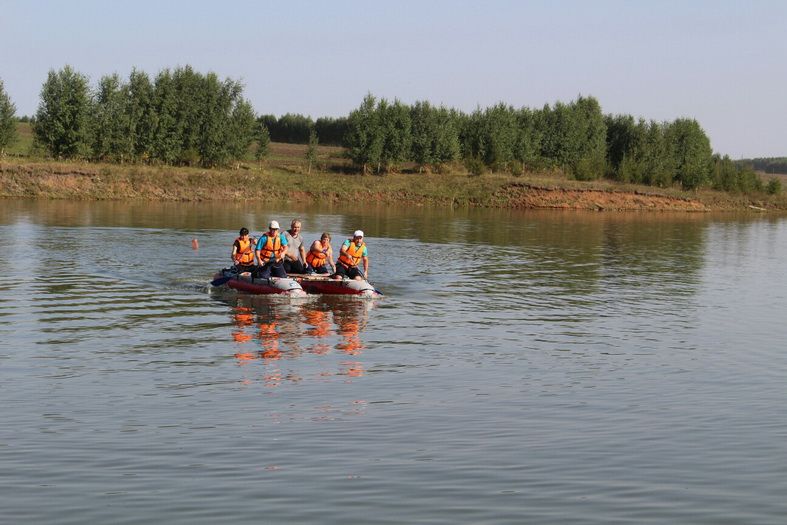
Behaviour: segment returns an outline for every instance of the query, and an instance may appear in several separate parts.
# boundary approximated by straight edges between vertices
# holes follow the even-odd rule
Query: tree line
[[[322,145],[341,146],[347,129],[347,117],[321,117],[315,120],[310,117],[299,114],[287,113],[279,117],[272,115],[262,115],[257,119],[258,125],[267,129],[271,140],[275,142],[302,144],[308,144],[312,132],[316,135]]]
[[[763,158],[743,159],[736,161],[739,165],[750,167],[755,170],[773,174],[787,174],[787,157],[771,157],[767,158]]]
[[[696,120],[683,118],[670,122],[647,121],[628,115],[604,115],[596,98],[580,96],[569,103],[559,102],[539,108],[518,108],[502,103],[468,113],[423,101],[410,105],[368,95],[347,117],[314,119],[298,114],[256,115],[239,82],[193,71],[190,66],[163,70],[154,78],[134,69],[126,80],[116,75],[103,76],[93,89],[85,76],[68,67],[50,72],[42,87],[38,109],[32,121],[35,142],[51,156],[59,158],[83,158],[119,162],[155,162],[173,165],[219,166],[245,157],[254,142],[258,158],[266,154],[270,141],[298,143],[343,145],[354,164],[362,172],[382,173],[399,170],[406,162],[424,170],[439,170],[446,165],[462,162],[471,173],[479,174],[487,170],[520,174],[530,170],[558,168],[583,181],[604,177],[620,181],[666,187],[677,183],[687,190],[707,186],[727,191],[747,192],[764,189],[751,164],[733,162],[727,157],[713,154],[708,137]],[[12,139],[14,108],[0,84],[0,149]]]
[[[153,80],[145,73],[134,69],[126,80],[116,74],[103,76],[94,88],[90,86],[87,77],[67,66],[58,71],[50,71],[41,89],[39,106],[31,123],[36,145],[54,158],[80,158],[116,162],[155,162],[172,165],[218,166],[243,157],[254,140],[256,131],[256,116],[250,103],[242,97],[243,89],[239,82],[229,79],[220,80],[214,73],[202,74],[188,66],[162,70]]]
[[[486,170],[523,173],[529,170],[560,168],[580,180],[590,180],[605,177],[618,181],[667,187],[677,183],[685,189],[694,189],[704,186],[730,191],[745,192],[763,190],[762,182],[753,170],[713,153],[707,135],[696,120],[683,118],[670,122],[647,121],[628,115],[604,115],[597,100],[592,97],[580,97],[569,103],[558,102],[538,109],[518,108],[502,103],[468,113],[419,101],[410,107],[397,100],[392,102],[367,95],[357,109],[350,113],[344,144],[352,160],[362,171],[380,173],[393,170],[406,161],[424,168],[439,169],[442,164],[462,161],[471,172],[480,173]]]

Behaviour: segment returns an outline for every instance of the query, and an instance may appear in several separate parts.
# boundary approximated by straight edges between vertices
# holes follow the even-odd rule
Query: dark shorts
[[[286,278],[287,274],[283,266],[283,262],[277,263],[268,263],[262,266],[258,267],[254,276],[256,278],[266,278],[275,277]]]
[[[312,269],[314,272],[318,274],[327,274],[331,273],[331,270],[330,270],[328,265],[323,265]]]
[[[283,262],[284,269],[287,273],[304,274],[307,272],[307,266],[299,260],[295,261],[290,261],[288,260]]]
[[[336,271],[335,275],[343,277],[346,277],[350,279],[354,279],[358,277],[364,278],[364,276],[358,267],[354,266],[349,268],[347,268],[340,263],[336,265]]]
[[[239,274],[241,273],[248,272],[252,273],[253,276],[256,271],[258,266],[254,265],[243,265],[237,264],[233,267]]]

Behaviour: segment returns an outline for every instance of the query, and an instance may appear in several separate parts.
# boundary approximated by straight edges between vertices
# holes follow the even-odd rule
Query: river
[[[783,523],[787,512],[787,325],[787,218],[698,214],[457,210],[423,207],[294,208],[218,203],[113,203],[4,200],[0,218],[0,523],[371,523],[598,524],[621,523]],[[355,229],[364,229],[370,256],[370,280],[386,295],[380,299],[252,297],[209,289],[213,272],[229,263],[230,245],[242,225],[258,234],[270,218],[286,224],[300,216],[308,243],[329,230],[336,246]]]

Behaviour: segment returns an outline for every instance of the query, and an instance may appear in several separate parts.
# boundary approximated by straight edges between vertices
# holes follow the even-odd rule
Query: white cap
[[[272,229],[279,229],[279,224],[276,220],[272,220],[269,224],[269,228]]]
[[[361,230],[356,230],[353,235],[355,237],[363,237],[364,235],[363,231]]]

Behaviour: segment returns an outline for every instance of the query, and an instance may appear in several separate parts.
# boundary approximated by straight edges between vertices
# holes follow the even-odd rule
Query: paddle
[[[369,282],[364,272],[360,267],[356,266],[355,266],[362,278],[369,284],[373,287],[375,293],[379,294],[380,296],[384,295],[381,291],[377,290],[372,283]]]

